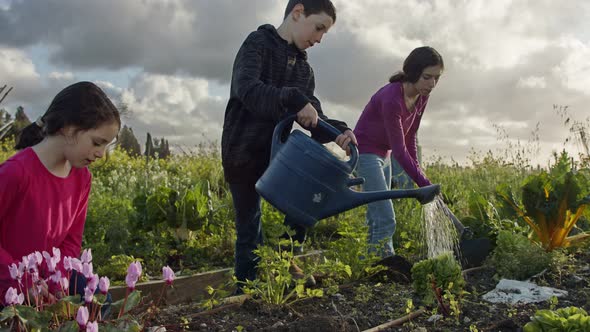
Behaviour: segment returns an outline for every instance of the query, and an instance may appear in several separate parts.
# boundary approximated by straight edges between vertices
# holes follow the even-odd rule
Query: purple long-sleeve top
[[[354,130],[358,143],[359,153],[372,153],[384,158],[393,156],[418,186],[422,187],[431,184],[421,169],[417,157],[417,143],[416,138],[422,115],[428,102],[428,96],[419,96],[413,112],[408,111],[403,96],[403,83],[395,82],[386,85],[376,92],[369,101],[359,119]]]

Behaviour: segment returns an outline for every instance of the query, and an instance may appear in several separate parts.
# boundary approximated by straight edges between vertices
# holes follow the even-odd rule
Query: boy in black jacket
[[[343,133],[334,141],[345,150],[351,142],[356,145],[356,138],[344,122],[328,119],[322,112],[320,103],[314,95],[315,81],[313,71],[308,62],[305,50],[319,42],[336,20],[335,8],[330,0],[289,0],[285,13],[284,20],[277,30],[270,24],[261,26],[247,37],[237,54],[233,68],[230,97],[225,113],[222,140],[222,160],[225,179],[229,184],[235,209],[237,238],[235,252],[235,275],[239,281],[252,280],[256,278],[257,257],[252,252],[262,241],[260,196],[255,190],[255,184],[267,168],[269,162],[273,129],[279,121],[290,114],[296,114],[299,125],[311,129],[313,138],[324,143],[329,139],[314,130],[319,117],[333,125]],[[305,237],[305,228],[287,217],[284,222],[296,231],[293,240],[302,243]]]

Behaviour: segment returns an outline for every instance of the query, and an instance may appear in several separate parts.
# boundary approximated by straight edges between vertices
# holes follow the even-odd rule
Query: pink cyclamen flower
[[[61,260],[61,250],[58,248],[54,247],[53,249],[52,247],[53,256],[57,263],[58,262]]]
[[[136,282],[139,280],[134,275],[128,274],[127,274],[125,279],[127,286],[130,291],[133,291],[135,288]]]
[[[19,304],[19,305],[23,303],[24,301],[24,294],[18,294],[18,292],[15,288],[11,287],[7,290],[7,291],[5,295],[5,303],[7,306]]]
[[[82,263],[90,263],[92,260],[92,256],[91,249],[85,249],[82,254],[81,257],[81,259]]]
[[[142,267],[140,262],[139,261],[135,261],[131,263],[128,268],[127,273],[129,275],[135,276],[137,280],[141,275],[142,271]]]
[[[93,302],[94,296],[94,291],[89,288],[90,287],[85,287],[84,290],[84,299],[86,304],[89,304]]]
[[[77,312],[76,319],[76,320],[79,325],[81,329],[85,329],[88,322],[89,316],[89,312],[87,307],[85,306],[80,306]]]
[[[70,285],[68,278],[64,277],[60,279],[60,285],[63,291],[67,293],[69,292],[69,283]]]
[[[67,271],[71,271],[72,269],[72,258],[68,256],[65,256],[63,259],[63,265],[65,270]]]
[[[86,332],[98,332],[98,322],[94,321],[96,322],[89,322],[86,327]]]
[[[36,260],[37,265],[39,265],[43,262],[43,258],[42,254],[38,251],[36,251],[30,255],[34,255],[34,256]]]
[[[91,277],[93,273],[93,267],[92,263],[88,263],[84,262],[83,264],[82,262],[82,273],[87,279]]]
[[[73,270],[78,272],[81,273],[82,273],[83,268],[82,267],[82,263],[79,259],[75,258],[71,258],[71,265]]]
[[[31,253],[33,254],[29,254],[26,260],[26,267],[27,271],[35,271],[39,270],[37,266],[42,263],[42,257],[40,253],[38,257],[35,253]],[[23,262],[25,262],[25,260],[23,257]],[[40,258],[38,261],[39,256]]]
[[[9,269],[10,275],[12,279],[21,281],[20,280],[22,279],[23,273],[15,263],[13,263],[8,267]]]
[[[99,282],[99,278],[98,274],[92,274],[87,280],[87,284],[88,288],[92,290],[92,292],[95,292],[98,286]]]
[[[174,271],[168,266],[166,266],[162,268],[163,274],[163,278],[169,286],[170,285],[172,284],[175,277]]]
[[[53,282],[57,284],[59,284],[62,278],[61,273],[62,272],[58,270],[58,271],[51,275],[49,279]]]
[[[140,262],[136,261],[130,264],[128,268],[126,278],[125,278],[127,285],[130,290],[133,290],[135,287],[135,285],[141,275],[142,271],[142,268]]]
[[[99,286],[100,292],[104,295],[105,295],[109,292],[108,291],[110,284],[110,279],[109,281],[108,277],[101,277],[99,281]]]

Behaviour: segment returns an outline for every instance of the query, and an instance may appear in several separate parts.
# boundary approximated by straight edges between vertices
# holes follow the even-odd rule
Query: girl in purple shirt
[[[418,164],[416,137],[420,122],[428,101],[429,95],[436,85],[444,69],[443,59],[439,53],[431,47],[424,46],[414,49],[404,61],[403,71],[392,76],[388,84],[381,88],[373,95],[360,117],[354,130],[358,143],[359,154],[358,175],[365,178],[363,190],[368,191],[387,190],[391,189],[391,174],[390,155],[396,160],[415,183],[421,187],[431,184]],[[394,254],[392,239],[396,224],[392,200],[383,200],[368,204],[366,217],[369,228],[369,243],[383,258]]]

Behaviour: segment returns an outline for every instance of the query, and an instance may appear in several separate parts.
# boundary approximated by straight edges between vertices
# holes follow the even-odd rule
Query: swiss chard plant
[[[448,291],[447,294],[453,294],[458,297],[462,296],[465,282],[461,272],[461,266],[455,259],[451,253],[445,253],[431,259],[424,260],[415,264],[412,268],[412,285],[414,289],[422,298],[425,303],[430,304],[440,299],[445,290]]]
[[[522,189],[522,198],[519,203],[510,188],[506,185],[502,185],[497,188],[497,194],[507,209],[512,210],[518,217],[523,219],[531,228],[535,239],[540,242],[546,251],[551,251],[556,248],[564,247],[587,238],[590,234],[584,233],[568,236],[590,202],[590,184],[586,170],[574,171],[572,162],[564,151],[562,155],[556,156],[556,163],[550,168],[549,172],[543,170],[539,174],[529,176],[524,182]]]

